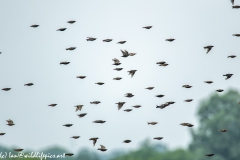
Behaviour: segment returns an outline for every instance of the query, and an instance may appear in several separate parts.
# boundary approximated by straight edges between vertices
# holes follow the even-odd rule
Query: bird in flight
[[[115,77],[117,78],[113,78],[113,80],[121,80],[123,78],[119,77]]]
[[[225,80],[231,79],[230,78],[234,75],[232,74],[226,74],[222,76],[226,76],[226,79]]]
[[[88,36],[86,40],[89,41],[94,41],[98,38],[89,37]]]
[[[239,5],[235,5],[231,7],[234,9],[239,9],[240,7]]]
[[[71,51],[76,49],[76,47],[68,47],[70,48],[66,48],[66,50],[70,50]]]
[[[159,140],[163,139],[163,137],[156,137],[154,138],[153,139]]]
[[[66,22],[72,24],[76,22],[77,21],[71,20]]]
[[[123,111],[128,112],[132,111],[132,109],[126,109]]]
[[[209,84],[213,83],[213,81],[203,81],[208,84]]]
[[[5,133],[0,133],[0,136],[7,134]]]
[[[127,42],[128,41],[120,41],[116,44],[123,44]]]
[[[111,42],[113,40],[111,39],[104,39],[103,42]]]
[[[145,89],[151,90],[155,88],[153,87],[148,87],[146,88]]]
[[[47,106],[49,106],[54,107],[58,104],[51,104]]]
[[[99,101],[92,101],[94,102],[90,102],[90,104],[98,104],[102,102]]]
[[[81,136],[73,136],[69,138],[77,139]]]
[[[76,78],[82,79],[86,78],[86,76],[77,76]]]
[[[233,34],[233,36],[240,37],[240,34]]]
[[[130,140],[124,140],[123,143],[130,143],[132,141]]]
[[[221,129],[221,130],[218,131],[220,132],[227,132],[229,130],[225,129]]]
[[[128,57],[129,55],[128,51],[126,50],[121,50],[121,51],[123,55],[122,57]]]
[[[13,121],[10,119],[8,120],[6,120],[8,124],[5,125],[11,126],[15,125]]]
[[[126,93],[125,96],[126,97],[130,98],[134,96],[132,93]]]
[[[29,27],[36,28],[40,26],[36,24],[35,24],[33,25],[32,25]]]
[[[148,29],[151,29],[153,27],[151,26],[146,26],[142,28]]]
[[[175,39],[171,38],[167,39],[165,41],[173,42]]]
[[[132,78],[137,70],[131,70],[127,72],[129,72],[129,76],[130,74]]]
[[[136,106],[131,106],[135,108],[140,108],[142,106],[140,105],[134,105]]]
[[[206,53],[209,53],[214,46],[208,45],[210,46],[206,46],[203,48],[208,50],[207,51]]]
[[[150,125],[155,125],[159,122],[147,122],[149,126]]]
[[[235,58],[237,56],[235,55],[231,55],[226,58]]]
[[[101,152],[107,151],[106,147],[102,145],[99,146],[101,147],[97,149],[101,151],[103,151]]]
[[[118,110],[120,110],[123,106],[125,103],[126,102],[119,102],[115,104],[118,104]]]
[[[190,102],[194,99],[188,99],[186,100],[184,101],[186,102]]]
[[[56,31],[64,31],[68,28],[60,28]]]
[[[28,83],[23,86],[31,86],[35,84],[32,83]]]
[[[1,90],[7,91],[11,90],[11,88],[4,88]]]
[[[116,68],[113,70],[120,71],[124,68]]]
[[[79,109],[80,112],[81,110],[84,105],[77,105],[73,107],[76,107],[76,111],[75,109],[76,113]]]
[[[100,120],[96,120],[92,122],[95,123],[101,123],[101,124],[106,122],[107,121]]]
[[[71,153],[65,153],[65,156],[73,156],[75,154]]]
[[[71,62],[64,61],[59,63],[61,64],[59,65],[64,64],[62,65],[67,65]]]
[[[186,88],[191,88],[193,86],[188,85],[184,85],[181,87]]]
[[[223,92],[225,90],[221,89],[219,89],[215,91],[219,92]]]
[[[70,127],[74,124],[66,124],[62,126],[69,127]]]
[[[88,139],[93,141],[93,145],[94,147],[97,141],[97,139],[100,139],[96,137],[94,138],[92,138]]]
[[[208,157],[215,155],[211,153],[212,154],[207,154],[204,156],[210,156]]]
[[[87,113],[83,113],[78,115],[79,117],[80,118],[81,118],[87,115]]]
[[[166,95],[163,95],[159,94],[161,95],[156,95],[156,97],[161,98],[165,96]]]
[[[102,82],[98,82],[94,84],[102,85],[105,83]]]
[[[114,62],[113,66],[114,65],[120,65],[121,64],[119,60],[115,58],[111,60],[115,61]],[[118,71],[119,71],[119,70],[118,69]]]
[[[19,149],[14,149],[14,151],[19,152],[23,151],[25,149],[17,148]]]

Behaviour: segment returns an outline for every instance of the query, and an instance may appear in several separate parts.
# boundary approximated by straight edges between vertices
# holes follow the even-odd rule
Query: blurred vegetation
[[[191,130],[192,141],[187,149],[180,149],[170,150],[163,144],[161,142],[157,144],[152,144],[151,140],[147,139],[143,141],[138,149],[127,152],[120,150],[107,153],[103,155],[98,152],[90,150],[86,148],[82,149],[72,157],[67,157],[63,160],[129,160],[157,160],[161,159],[166,160],[178,160],[182,159],[187,160],[204,160],[209,159],[204,155],[211,153],[216,154],[210,160],[225,160],[229,159],[234,160],[240,160],[240,104],[238,104],[240,101],[240,94],[234,90],[230,90],[223,94],[213,94],[208,98],[203,100],[200,104],[198,108],[197,116],[199,120],[199,127]],[[41,151],[43,152],[57,155],[58,154],[66,153],[70,152],[62,148],[56,147],[52,147]],[[0,146],[0,153],[10,152],[14,153],[13,149],[9,149],[2,146]],[[222,129],[226,129],[229,131],[224,133],[218,131]],[[18,160],[23,160],[26,158],[11,158],[11,159]],[[31,159],[27,157],[28,160],[35,160],[40,158]],[[5,159],[10,160],[9,157]]]

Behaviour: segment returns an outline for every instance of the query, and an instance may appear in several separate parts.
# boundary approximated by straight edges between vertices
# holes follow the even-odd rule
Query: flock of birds
[[[130,53],[126,50],[120,50],[122,54],[121,58],[122,57],[126,58],[127,57],[136,55],[136,53]],[[168,106],[175,103],[174,101],[170,101],[155,107],[158,108],[163,109]],[[212,50],[214,46],[210,45],[202,47],[206,49],[206,53],[208,53]],[[161,61],[156,63],[158,65],[164,67],[169,65],[165,61]],[[121,65],[120,61],[116,58],[112,59],[114,63],[113,65],[117,66]],[[117,104],[118,110],[120,110],[126,102],[119,102],[115,104]],[[6,125],[10,126],[14,126],[15,125],[13,121],[14,120],[8,119]],[[89,139],[89,140],[93,141],[93,147],[97,143],[98,137],[94,137]],[[133,77],[136,74],[137,70],[131,70],[127,72]],[[226,80],[230,79],[233,75],[234,74],[228,73],[224,75]],[[107,149],[104,145],[100,145],[100,148],[97,149],[104,152],[108,150]],[[180,125],[189,127],[193,127],[194,125],[190,123],[181,123]],[[233,4],[232,8],[237,9],[239,9],[240,7],[239,5],[234,5],[234,0],[231,0],[232,6]],[[75,111],[81,111],[84,105],[77,105]],[[86,41],[93,41],[97,40],[97,38],[89,37],[87,37]],[[101,120],[96,120],[92,122],[95,123],[104,123],[107,121]],[[134,96],[132,93],[126,93],[125,96],[126,97],[130,98]],[[59,65],[67,65],[71,62],[64,61],[59,63],[61,64]],[[77,115],[81,118],[87,115],[87,113],[82,113]],[[94,104],[96,105],[102,102],[98,101],[92,101],[94,102],[90,102],[90,104]],[[185,88],[190,88],[193,86],[186,84],[181,87]],[[159,122],[147,122],[148,125],[155,125]],[[15,149],[13,149],[17,152],[23,151],[25,149],[19,148]],[[30,27],[35,28],[39,27],[41,25],[35,24],[30,26]],[[171,42],[175,41],[175,39],[173,38],[168,38],[170,39],[166,39],[166,41]],[[71,51],[76,49],[76,47],[68,47],[70,48],[66,48],[66,50],[70,50]],[[103,42],[110,42],[114,39],[104,39]],[[32,86],[35,84],[31,83],[27,83],[23,85],[26,86]],[[234,55],[230,55],[226,58],[235,58],[238,56]],[[212,81],[204,81],[204,83],[210,84],[215,83]],[[12,89],[10,88],[2,88],[3,91],[9,91]],[[152,139],[159,140],[163,139],[163,137],[155,137]],[[71,20],[66,23],[73,24],[77,21]],[[64,31],[68,28],[60,28],[56,31]],[[76,78],[82,79],[86,78],[86,76],[77,76]],[[128,41],[120,41],[116,44],[123,44],[127,42]],[[62,126],[69,127],[70,127],[74,124],[65,124]],[[122,142],[124,143],[129,143],[132,141],[127,139]],[[77,139],[81,137],[79,136],[73,136],[69,138]],[[65,153],[66,156],[70,156],[75,155],[72,153]],[[222,129],[218,131],[221,132],[226,132],[229,130],[225,129]],[[119,77],[115,77],[117,78],[113,78],[113,80],[120,80],[123,78]],[[95,83],[99,85],[104,85],[103,81]],[[151,90],[155,88],[151,86],[144,89]],[[57,106],[57,104],[50,104],[47,106],[53,107]],[[150,29],[153,27],[151,26],[145,26],[144,29]],[[113,70],[120,71],[124,68],[116,68]],[[193,101],[193,99],[186,99],[185,102],[189,102]],[[133,111],[132,110],[132,109],[126,109],[123,111],[129,112]],[[161,98],[165,96],[160,94],[161,95],[156,95],[156,97]],[[218,92],[222,92],[225,90],[221,89],[219,89],[215,91]],[[135,105],[134,108],[139,108],[142,106],[140,105]],[[206,156],[212,156],[215,154],[211,153],[209,154],[204,155]],[[233,36],[240,37],[240,34],[233,34]],[[1,137],[7,133],[0,133]]]

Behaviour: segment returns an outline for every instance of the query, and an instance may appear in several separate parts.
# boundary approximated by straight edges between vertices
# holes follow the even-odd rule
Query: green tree
[[[191,144],[189,145],[189,149],[197,156],[196,160],[201,160],[206,159],[205,154],[211,153],[216,154],[210,159],[213,160],[217,159],[220,160],[239,160],[240,158],[240,105],[238,104],[240,100],[240,95],[237,91],[233,90],[228,90],[224,95],[218,94],[214,94],[210,96],[210,98],[203,100],[200,104],[199,111],[198,109],[197,115],[201,124],[197,130],[191,130],[192,140]],[[219,132],[220,129],[227,129],[229,132]]]

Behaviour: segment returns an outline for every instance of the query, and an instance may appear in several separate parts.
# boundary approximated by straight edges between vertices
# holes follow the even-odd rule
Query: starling
[[[237,56],[235,55],[231,55],[226,58],[235,58]]]
[[[115,104],[118,104],[118,110],[120,110],[123,106],[125,103],[126,102],[119,102]]]
[[[0,136],[7,134],[5,133],[0,133]]]
[[[66,22],[72,24],[76,22],[77,21],[71,20]]]
[[[146,26],[142,28],[148,29],[151,29],[153,27],[151,26]]]
[[[128,57],[129,55],[128,51],[126,50],[123,51],[122,49],[121,51],[123,55],[122,57]]]
[[[132,141],[130,140],[124,140],[123,143],[130,143]]]
[[[111,42],[113,40],[111,39],[104,39],[103,42]]]
[[[136,106],[131,106],[135,108],[140,108],[142,106],[140,105],[134,105]]]
[[[31,86],[35,84],[32,83],[28,83],[23,86]]]
[[[165,66],[163,67],[170,65],[166,63],[158,65],[161,66]]]
[[[226,80],[231,78],[233,75],[234,74],[226,74],[222,76],[226,76]]]
[[[159,106],[157,104],[156,107],[157,105],[156,109],[157,108],[163,109],[169,105],[170,104],[163,104]]]
[[[63,61],[65,62],[60,62],[60,66],[62,64],[67,65],[71,62]]]
[[[77,139],[81,136],[73,136],[69,138]]]
[[[105,83],[102,82],[99,82],[97,83],[94,84],[102,85]]]
[[[132,109],[125,109],[124,111],[128,112],[132,111]]]
[[[165,61],[162,61],[155,63],[161,65],[167,63]]]
[[[218,131],[222,132],[227,132],[229,130],[225,129],[222,129]]]
[[[61,28],[56,31],[64,31],[68,28]]]
[[[127,42],[128,41],[120,41],[116,44],[123,44]]]
[[[188,99],[186,100],[184,101],[186,102],[190,102],[194,99]]]
[[[233,34],[233,36],[240,37],[240,34]]]
[[[161,95],[156,95],[156,97],[161,98],[165,96],[163,95],[159,94]]]
[[[102,102],[99,101],[92,101],[94,102],[90,102],[90,104],[98,104]]]
[[[147,122],[149,126],[150,125],[155,125],[159,122]]]
[[[11,88],[4,88],[1,90],[7,91],[11,90]]]
[[[11,126],[15,125],[13,121],[10,119],[9,120],[5,120],[9,123],[7,124],[5,125]]]
[[[148,87],[146,88],[145,89],[151,90],[155,88],[153,87]]]
[[[99,146],[101,147],[97,149],[101,151],[103,151],[101,152],[107,151],[106,147],[102,145]]]
[[[175,40],[176,39],[171,38],[169,39],[167,39],[165,40],[171,42]]]
[[[234,9],[239,9],[240,7],[239,5],[236,5],[231,7]]]
[[[70,50],[71,51],[76,49],[76,47],[68,47],[70,48],[66,48],[66,50]]]
[[[120,71],[124,68],[116,68],[113,70]]]
[[[219,92],[223,92],[225,90],[221,89],[219,89],[215,91]]]
[[[129,53],[129,56],[133,56],[137,54],[138,53]]]
[[[95,123],[101,123],[101,124],[106,122],[107,121],[100,120],[96,120],[92,122]]]
[[[94,41],[98,38],[89,37],[88,36],[86,40],[89,41]]]
[[[84,105],[77,105],[73,107],[76,107],[76,111],[75,109],[76,113],[79,109],[80,112],[81,110]]]
[[[167,104],[174,104],[176,102],[170,101],[168,102],[165,103]]]
[[[119,77],[115,77],[117,78],[113,78],[113,80],[121,80],[123,78]]]
[[[97,141],[97,139],[100,139],[96,137],[97,138],[91,138],[88,140],[93,140],[93,145],[94,147]]]
[[[29,27],[36,28],[40,26],[36,24],[35,24],[33,25],[32,25]]]
[[[184,85],[181,87],[187,88],[191,88],[193,86],[188,85]]]
[[[78,76],[75,78],[78,78],[83,79],[87,77],[85,76]]]
[[[204,156],[213,156],[215,154],[207,154]]]
[[[129,72],[129,76],[130,74],[132,78],[137,70],[131,70],[127,72]]]
[[[65,153],[65,156],[73,156],[75,154],[71,153]]]
[[[126,93],[125,96],[126,97],[130,98],[134,96],[132,93]]]
[[[66,124],[62,126],[69,127],[70,127],[74,124]]]
[[[207,51],[206,53],[209,53],[214,46],[210,46],[212,45],[208,46],[206,46],[203,48],[208,50]]]
[[[213,81],[204,81],[204,82],[209,84],[213,83]]]
[[[47,106],[49,106],[54,107],[58,104],[51,104]]]
[[[156,137],[154,138],[153,139],[159,140],[163,139],[163,137]]]
[[[79,117],[80,118],[85,116],[86,114],[87,116],[87,113],[83,113],[78,115]]]
[[[19,152],[23,151],[25,149],[17,148],[19,149],[14,149],[14,151]]]
[[[179,125],[185,126],[192,127],[195,126],[189,123],[182,123]]]
[[[115,61],[114,62],[113,66],[114,65],[120,65],[121,64],[119,60],[115,58],[111,60]]]

